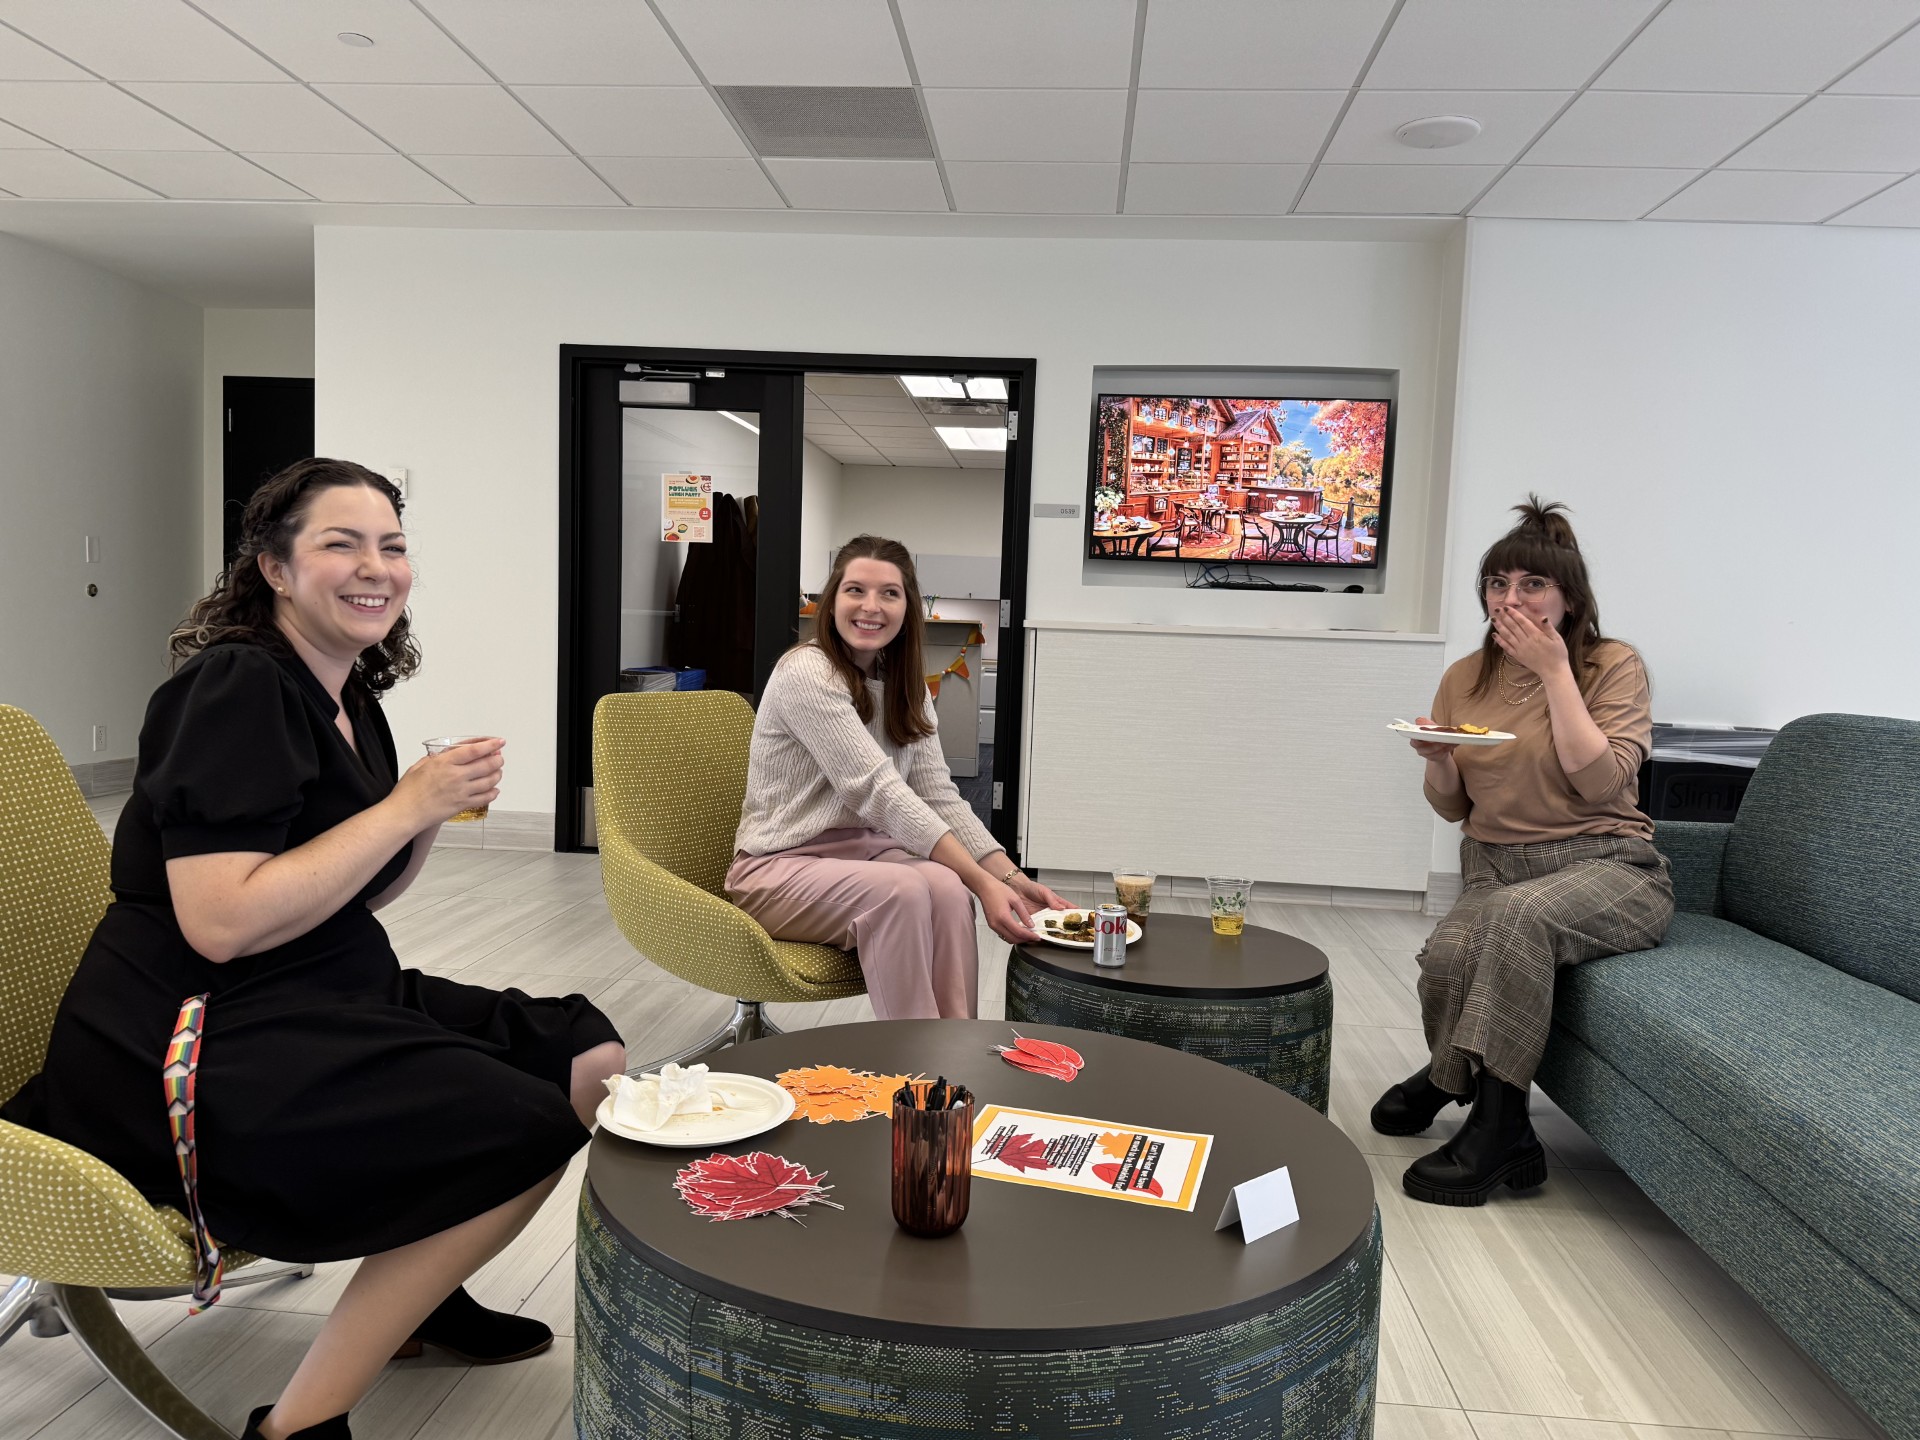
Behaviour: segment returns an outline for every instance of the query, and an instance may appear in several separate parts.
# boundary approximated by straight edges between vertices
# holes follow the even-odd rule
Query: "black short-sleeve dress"
[[[181,1002],[207,992],[195,1111],[201,1208],[218,1243],[282,1259],[323,1261],[375,1254],[437,1233],[522,1193],[560,1167],[589,1137],[568,1101],[572,1057],[619,1035],[585,997],[535,998],[515,989],[496,991],[400,968],[383,926],[365,903],[394,883],[411,855],[404,846],[347,905],[296,940],[220,965],[200,957],[184,939],[170,903],[166,859],[215,852],[283,852],[305,843],[386,797],[397,780],[395,745],[377,701],[348,692],[355,747],[336,728],[338,706],[297,656],[229,643],[199,653],[154,693],[142,729],[134,788],[115,833],[110,904],[60,1005],[44,1069],[0,1114],[92,1153],[126,1176],[150,1201],[185,1208],[160,1073]]]

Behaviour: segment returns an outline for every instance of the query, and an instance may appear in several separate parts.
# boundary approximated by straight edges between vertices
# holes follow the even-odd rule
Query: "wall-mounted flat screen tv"
[[[1088,555],[1125,561],[1373,568],[1382,563],[1387,529],[1395,420],[1391,400],[1101,394],[1095,405],[1087,531]]]

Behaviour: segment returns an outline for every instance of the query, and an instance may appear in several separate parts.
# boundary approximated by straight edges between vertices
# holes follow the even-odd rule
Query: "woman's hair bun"
[[[1560,502],[1542,502],[1538,496],[1530,493],[1526,501],[1512,508],[1522,517],[1515,528],[1517,533],[1532,533],[1540,536],[1552,545],[1578,552],[1579,546],[1570,522],[1566,517],[1570,513],[1567,506]]]

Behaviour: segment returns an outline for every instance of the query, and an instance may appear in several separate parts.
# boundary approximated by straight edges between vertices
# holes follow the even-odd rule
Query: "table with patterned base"
[[[1040,942],[1013,948],[1007,970],[1005,1012],[1010,1020],[1066,1026],[1132,1037],[1204,1057],[1261,1078],[1325,1113],[1328,1105],[1333,999],[1325,954],[1302,939],[1248,924],[1240,937],[1216,936],[1205,917],[1152,913],[1139,940],[1128,947],[1126,965],[1111,969],[1094,966],[1090,952]]]
[[[790,1067],[832,1063],[884,1073],[938,1073],[970,1083],[979,1101],[1215,1136],[1192,1212],[976,1178],[965,1227],[943,1240],[915,1239],[892,1222],[889,1119],[815,1125],[798,1119],[726,1151],[769,1150],[825,1175],[842,1210],[807,1207],[803,1226],[778,1217],[715,1223],[696,1217],[671,1187],[677,1169],[706,1152],[648,1147],[602,1132],[593,1143],[578,1220],[574,1414],[579,1440],[869,1440],[980,1435],[1198,1437],[1220,1440],[1365,1440],[1372,1435],[1380,1300],[1380,1232],[1369,1168],[1332,1124],[1281,1091],[1215,1064],[1123,1038],[1025,1026],[1023,1032],[1075,1044],[1087,1066],[1071,1084],[1014,1069],[990,1050],[1011,1037],[1003,1021],[877,1022],[781,1034],[724,1051],[715,1068],[771,1077]],[[1289,1165],[1301,1220],[1252,1244],[1214,1227],[1232,1184]]]

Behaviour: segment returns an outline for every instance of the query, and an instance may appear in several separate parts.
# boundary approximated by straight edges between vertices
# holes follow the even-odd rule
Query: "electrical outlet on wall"
[[[92,726],[92,751],[96,753],[104,751],[107,747],[107,726],[99,724]]]

